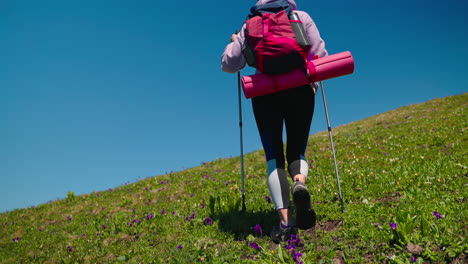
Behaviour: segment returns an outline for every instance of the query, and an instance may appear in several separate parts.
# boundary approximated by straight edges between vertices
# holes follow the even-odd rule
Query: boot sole
[[[314,227],[316,222],[316,214],[311,204],[309,192],[304,188],[293,193],[293,199],[296,206],[296,225],[299,229],[306,230]]]

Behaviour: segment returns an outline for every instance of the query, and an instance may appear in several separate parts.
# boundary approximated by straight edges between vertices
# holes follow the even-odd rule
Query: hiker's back
[[[251,41],[246,41],[246,39],[250,38],[247,34],[247,26],[245,23],[237,35],[236,34],[231,37],[231,43],[226,46],[221,58],[221,69],[226,72],[234,73],[244,68],[246,64],[256,68],[258,72],[263,72],[258,69],[256,56],[252,46],[250,48],[246,47],[246,44],[250,45]],[[306,53],[304,61],[308,61],[312,60],[316,57],[323,57],[328,55],[328,54],[325,48],[325,44],[314,22],[309,14],[303,11],[296,10],[297,7],[294,0],[258,0],[255,7],[251,8],[259,7],[265,4],[269,4],[279,2],[287,3],[287,5],[291,8],[293,13],[297,14],[305,31],[305,39],[309,41],[310,47],[303,50],[295,48],[300,55],[303,51]],[[254,41],[253,44],[259,43]],[[290,19],[294,21],[296,19]],[[277,63],[281,65],[283,63]],[[286,67],[286,70],[290,67]]]
[[[307,60],[307,55],[310,44],[298,15],[292,9],[291,5],[284,0],[270,2],[262,5],[257,5],[251,8],[251,12],[245,24],[245,38],[244,47],[242,51],[247,63],[251,66],[257,68],[260,72],[268,74],[282,74],[303,66]]]

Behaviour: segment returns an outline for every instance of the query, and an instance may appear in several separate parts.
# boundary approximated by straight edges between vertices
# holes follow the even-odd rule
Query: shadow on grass
[[[223,232],[229,233],[234,235],[236,240],[245,240],[248,234],[257,235],[253,228],[258,224],[260,224],[262,228],[263,236],[269,236],[271,231],[275,225],[278,225],[279,218],[276,210],[272,209],[270,210],[260,211],[254,212],[250,211],[234,210],[227,212],[220,213],[210,216],[214,220],[218,220],[218,227]],[[324,215],[317,215],[317,224],[316,228],[324,229],[320,227],[323,225],[328,226],[328,222],[320,224],[318,223],[327,217]],[[341,222],[340,220],[336,221],[332,219],[332,222]]]
[[[268,237],[273,227],[278,224],[279,219],[276,210],[272,209],[273,210],[258,211],[254,212],[250,211],[234,210],[226,212],[216,214],[211,216],[214,220],[218,220],[219,225],[219,229],[223,232],[229,233],[234,235],[236,240],[245,240],[248,235],[251,234],[255,235],[254,227],[258,224],[260,224],[262,228],[263,235]]]

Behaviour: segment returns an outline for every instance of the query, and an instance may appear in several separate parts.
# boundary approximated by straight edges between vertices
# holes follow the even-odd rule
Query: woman
[[[272,238],[276,241],[289,239],[290,234],[295,234],[295,227],[302,229],[312,228],[315,224],[315,214],[310,201],[310,196],[305,184],[308,176],[308,166],[305,156],[305,152],[314,110],[315,96],[318,85],[312,84],[262,96],[254,97],[252,101],[253,110],[267,161],[268,181],[269,190],[280,218],[280,224],[272,232]],[[231,36],[231,43],[227,45],[222,56],[222,70],[231,73],[239,72],[247,63],[242,53],[245,39],[245,23],[240,32]],[[316,56],[323,57],[328,55],[324,43],[314,22],[306,12],[297,10],[295,0],[286,0],[302,22],[311,45],[307,53],[307,60],[313,60]],[[286,175],[282,136],[284,123],[287,136],[286,158],[289,174],[293,181],[291,190],[296,208],[296,226],[292,221],[289,210],[290,195],[289,190],[289,182]],[[281,0],[257,0],[257,6]]]

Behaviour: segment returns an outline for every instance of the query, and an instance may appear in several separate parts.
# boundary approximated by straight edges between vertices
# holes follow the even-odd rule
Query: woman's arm
[[[242,28],[233,42],[229,43],[226,47],[221,57],[221,67],[224,72],[233,73],[237,72],[245,67],[246,61],[242,53],[243,46],[245,37],[244,35],[245,27],[245,23]]]

